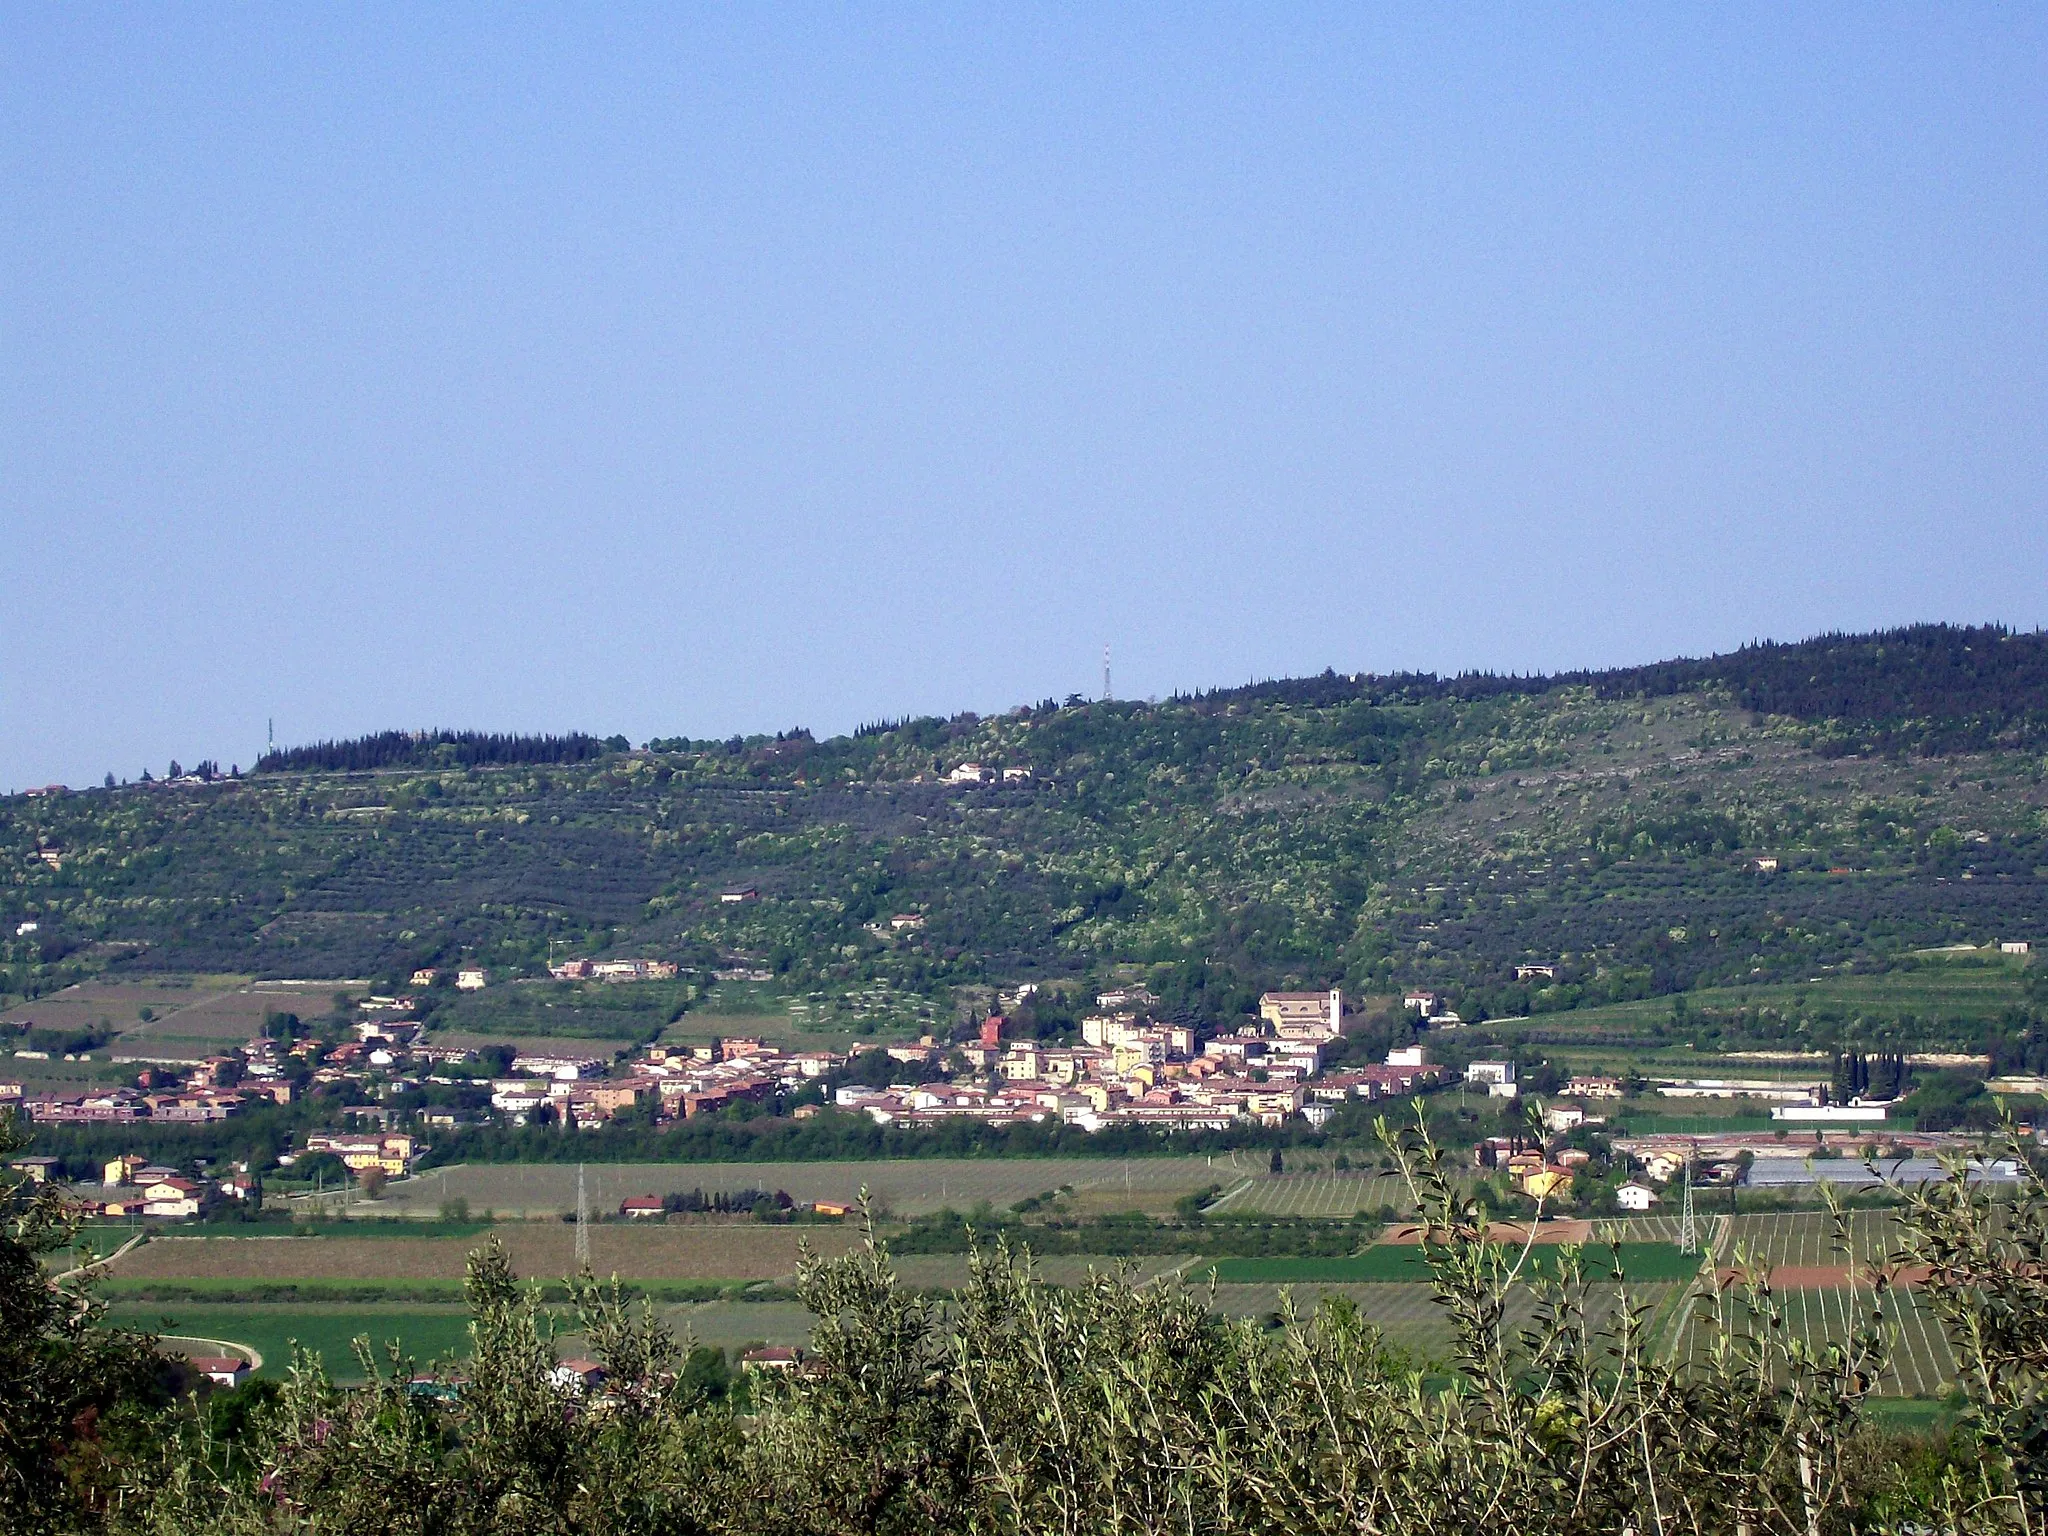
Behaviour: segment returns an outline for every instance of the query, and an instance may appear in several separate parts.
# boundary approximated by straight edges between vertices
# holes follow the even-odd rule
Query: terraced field
[[[1745,987],[1700,987],[1686,994],[1686,1011],[1693,1016],[1714,1016],[1748,1008],[1801,1017],[1821,1014],[1894,1023],[1908,1014],[1919,1020],[1993,1020],[2025,999],[2027,957],[1976,950],[1919,956],[1914,968],[1871,975],[1844,975]],[[1596,1050],[1603,1036],[1639,1036],[1671,1022],[1671,998],[1646,997],[1637,1001],[1574,1010],[1568,1014],[1539,1014],[1519,1024],[1521,1029],[1557,1042],[1583,1042]]]
[[[195,1061],[216,1051],[240,1045],[261,1032],[265,1019],[271,1012],[294,1012],[306,1017],[327,1013],[336,992],[361,993],[364,984],[345,981],[252,981],[244,976],[194,976],[82,982],[0,1013],[0,1022],[66,1032],[104,1026],[114,1032],[114,1042],[95,1051],[94,1056],[152,1057]]]
[[[1938,1397],[1956,1377],[1956,1358],[1934,1315],[1916,1291],[1901,1288],[1886,1293],[1882,1315],[1892,1337],[1889,1364],[1876,1389],[1888,1396]],[[1791,1290],[1780,1293],[1787,1334],[1816,1350],[1847,1338],[1852,1328],[1868,1317],[1874,1298],[1868,1289],[1834,1286]],[[1702,1326],[1699,1304],[1689,1304],[1674,1310],[1666,1345],[1675,1358],[1684,1359],[1704,1349],[1711,1330]],[[1742,1301],[1729,1295],[1720,1302],[1727,1317],[1739,1319]]]
[[[1403,1210],[1411,1203],[1405,1183],[1397,1174],[1367,1171],[1266,1175],[1249,1178],[1232,1186],[1208,1208],[1218,1214],[1348,1218],[1362,1211],[1375,1211],[1385,1204]]]
[[[1731,1218],[1729,1242],[1717,1252],[1731,1259],[1739,1246],[1773,1267],[1806,1267],[1840,1266],[1880,1259],[1896,1250],[1899,1230],[1896,1215],[1885,1210],[1858,1210],[1847,1213],[1848,1249],[1839,1246],[1833,1222],[1825,1212],[1750,1213]]]

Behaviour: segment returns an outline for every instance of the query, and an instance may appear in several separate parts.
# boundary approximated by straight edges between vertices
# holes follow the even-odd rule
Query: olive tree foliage
[[[1572,1248],[1535,1273],[1532,1246],[1491,1241],[1482,1213],[1460,1194],[1438,1150],[1420,1133],[1392,1139],[1427,1217],[1423,1241],[1456,1343],[1447,1380],[1400,1361],[1346,1300],[1327,1300],[1307,1318],[1288,1312],[1275,1338],[1248,1321],[1220,1321],[1202,1298],[1180,1289],[1134,1291],[1112,1276],[1071,1292],[1040,1286],[1001,1252],[978,1265],[956,1320],[956,1396],[976,1438],[976,1513],[962,1529],[1074,1533],[1576,1531],[1811,1533],[1851,1528],[1863,1489],[1850,1486],[1859,1406],[1882,1364],[1881,1275],[1863,1320],[1844,1341],[1817,1349],[1796,1338],[1765,1281],[1702,1273],[1689,1355],[1660,1359],[1649,1324],[1656,1305],[1619,1276]]]
[[[149,1339],[98,1327],[103,1310],[92,1294],[93,1269],[82,1269],[52,1281],[44,1259],[70,1249],[77,1225],[54,1188],[6,1170],[0,1173],[0,1531],[31,1536],[89,1522],[106,1509],[108,1468],[125,1437],[129,1406],[144,1398],[155,1369]],[[28,1143],[11,1114],[0,1114],[0,1166]]]
[[[1968,1473],[1951,1467],[1941,1486],[1942,1517],[1958,1523],[2006,1525],[2034,1536],[2048,1529],[2048,1187],[2027,1163],[2028,1150],[2008,1126],[2004,1154],[2025,1170],[2017,1198],[1995,1198],[1986,1187],[1969,1185],[1960,1164],[1952,1164],[1948,1182],[1904,1188],[1903,1261],[1925,1268],[1922,1292],[1955,1347],[1965,1402],[1960,1418],[1973,1460]]]
[[[2044,1196],[2035,1176],[2016,1200],[1961,1183],[1908,1193],[1906,1252],[1870,1273],[1844,1329],[1813,1343],[1746,1254],[1686,1288],[1687,1327],[1667,1328],[1670,1289],[1646,1290],[1616,1271],[1618,1248],[1554,1251],[1499,1241],[1425,1134],[1383,1131],[1424,1211],[1422,1240],[1453,1341],[1447,1358],[1419,1365],[1391,1348],[1347,1300],[1283,1311],[1278,1328],[1221,1316],[1202,1289],[1109,1271],[1071,1288],[1043,1283],[1026,1254],[998,1245],[975,1256],[966,1288],[944,1300],[900,1288],[881,1245],[801,1263],[798,1290],[818,1321],[803,1369],[755,1376],[738,1400],[710,1401],[686,1384],[687,1341],[588,1275],[574,1283],[578,1349],[608,1368],[597,1391],[558,1385],[555,1324],[491,1246],[470,1265],[471,1353],[434,1373],[449,1390],[422,1391],[410,1362],[361,1354],[365,1385],[342,1388],[304,1357],[253,1434],[231,1445],[208,1439],[194,1416],[141,1459],[97,1527],[173,1536],[378,1533],[636,1536],[1272,1536],[1473,1532],[1836,1536],[1836,1532],[2041,1532]],[[1963,1360],[1969,1405],[1954,1435],[1893,1436],[1867,1420],[1865,1402],[1886,1371],[1886,1298],[1904,1262],[1922,1265]]]

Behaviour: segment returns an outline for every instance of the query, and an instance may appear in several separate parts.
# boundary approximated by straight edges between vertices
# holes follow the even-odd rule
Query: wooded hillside
[[[2048,802],[2037,738],[2048,700],[2048,640],[1996,629],[1924,628],[1748,649],[1719,658],[1549,679],[1342,676],[1334,673],[1153,703],[1046,702],[998,716],[906,720],[819,742],[806,731],[623,751],[623,740],[398,734],[283,753],[243,780],[132,786],[0,801],[4,990],[28,995],[107,967],[382,978],[461,957],[506,977],[538,974],[553,953],[652,953],[697,966],[759,966],[802,986],[932,988],[1143,969],[1178,1008],[1216,1018],[1269,985],[1343,983],[1362,995],[1427,984],[1473,1016],[1558,1009],[1723,982],[1801,979],[1939,943],[2048,935]],[[947,781],[972,762],[989,782]]]

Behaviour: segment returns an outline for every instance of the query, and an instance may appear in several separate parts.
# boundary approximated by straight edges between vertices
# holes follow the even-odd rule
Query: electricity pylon
[[[1679,1250],[1684,1255],[1697,1255],[1700,1250],[1695,1218],[1692,1170],[1692,1159],[1688,1155],[1681,1172],[1683,1183],[1681,1223]]]

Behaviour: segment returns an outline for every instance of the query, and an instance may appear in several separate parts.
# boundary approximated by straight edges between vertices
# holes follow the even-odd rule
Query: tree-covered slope
[[[20,995],[106,966],[377,978],[463,957],[509,975],[538,973],[553,951],[652,953],[694,964],[767,966],[808,987],[882,983],[917,990],[1145,965],[1190,1010],[1227,1013],[1264,985],[1342,980],[1361,992],[1432,984],[1469,1011],[1521,1012],[1731,980],[1798,977],[1932,943],[2048,934],[2047,797],[2035,732],[2048,702],[2044,638],[1989,630],[1926,629],[1747,649],[1735,656],[1561,679],[1324,676],[1154,703],[1048,703],[999,716],[907,721],[821,742],[804,733],[589,754],[591,737],[564,737],[566,762],[504,738],[379,738],[370,754],[324,746],[312,761],[374,761],[374,769],[273,771],[207,784],[145,785],[0,802],[7,990]],[[945,782],[966,762],[1031,774],[974,786]],[[1517,963],[1554,965],[1557,976],[1515,979]],[[462,741],[499,741],[485,762]]]

